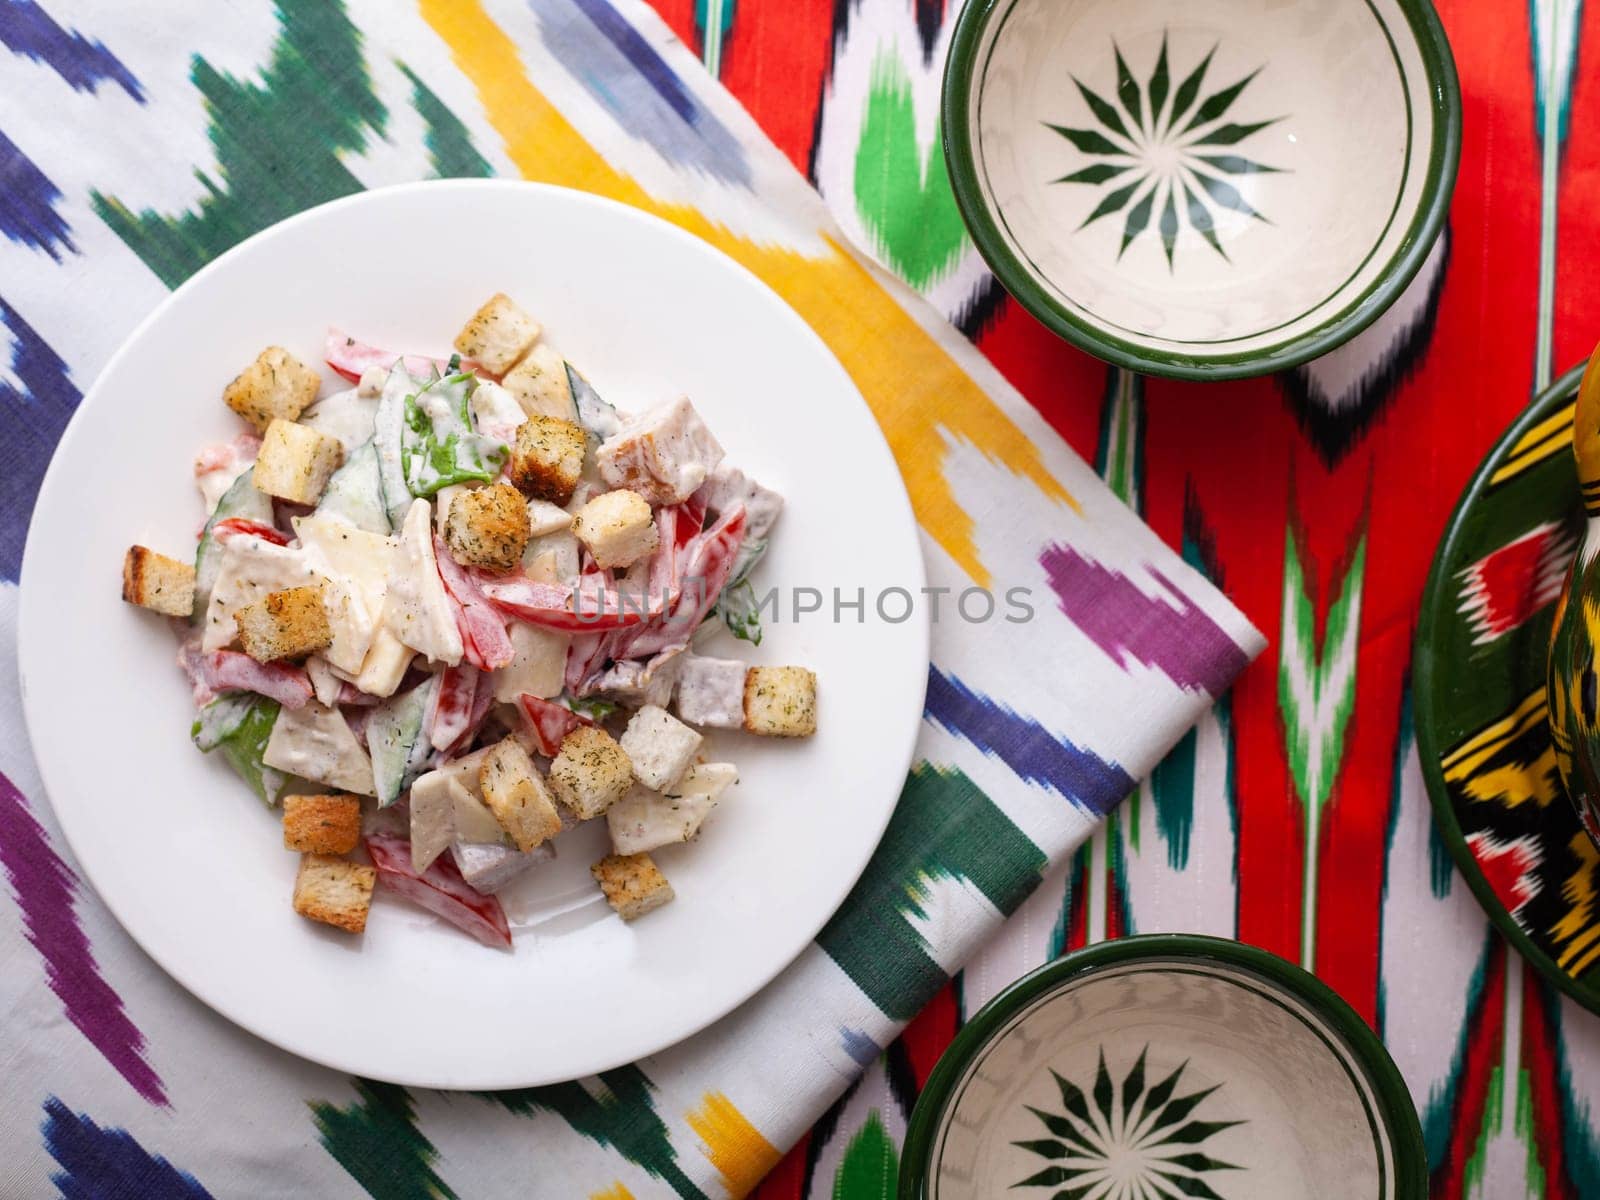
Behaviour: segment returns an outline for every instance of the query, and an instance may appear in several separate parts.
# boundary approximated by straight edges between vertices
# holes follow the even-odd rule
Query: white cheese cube
[[[311,701],[297,710],[283,708],[276,719],[263,754],[263,763],[281,771],[359,795],[376,796],[371,761],[339,709]]]
[[[492,672],[495,700],[504,703],[514,703],[519,695],[527,694],[546,699],[556,697],[563,691],[565,663],[571,636],[515,620],[509,625],[508,633],[514,652],[511,663]]]
[[[371,646],[354,683],[359,690],[369,695],[385,698],[393,695],[402,681],[415,652],[403,643],[385,626],[380,626],[375,632]]]
[[[527,502],[531,538],[569,530],[572,524],[572,515],[559,506],[544,500],[534,499]]]
[[[620,856],[652,850],[664,845],[685,842],[695,836],[727,787],[737,781],[737,768],[728,762],[693,765],[665,795],[638,784],[620,801],[607,810],[606,819],[614,850]]]
[[[440,578],[434,548],[430,505],[425,499],[416,498],[403,523],[388,588],[383,617],[384,624],[401,642],[436,662],[456,666],[465,651],[453,609]]]
[[[294,518],[293,524],[308,566],[332,585],[324,588],[324,602],[334,639],[324,657],[343,672],[360,673],[380,623],[396,542],[392,537],[361,530],[333,519],[310,516]]]
[[[526,853],[502,844],[480,844],[456,840],[450,847],[453,858],[467,884],[481,893],[492,894],[502,889],[536,863],[547,861],[557,856],[553,842],[545,841]]]
[[[713,728],[742,728],[744,721],[744,692],[747,667],[743,662],[686,654],[677,673],[676,706],[678,714],[685,722]]]
[[[678,504],[698,490],[725,455],[723,450],[686,397],[681,397],[624,420],[620,431],[600,445],[596,457],[601,476],[611,487],[635,490],[654,505]]]
[[[702,736],[657,706],[647,705],[634,714],[619,741],[632,764],[635,778],[655,790],[664,790],[679,779],[690,765],[702,742]]]

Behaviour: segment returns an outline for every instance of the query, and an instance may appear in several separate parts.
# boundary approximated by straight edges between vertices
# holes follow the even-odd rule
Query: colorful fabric
[[[1409,704],[1411,646],[1425,574],[1457,495],[1488,448],[1539,390],[1591,351],[1600,332],[1600,297],[1590,259],[1599,220],[1600,132],[1582,118],[1600,101],[1600,7],[1563,0],[1436,0],[1462,79],[1465,143],[1449,227],[1411,288],[1377,326],[1337,353],[1272,378],[1205,387],[1132,379],[1058,343],[995,286],[968,244],[950,249],[941,218],[938,87],[955,12],[954,0],[865,0],[766,6],[743,0],[717,49],[722,81],[817,184],[844,229],[931,299],[1172,546],[1204,571],[1269,635],[1270,649],[1076,856],[1047,873],[1045,882],[767,1180],[761,1200],[877,1197],[919,1087],[961,1021],[1020,972],[1084,942],[1128,933],[1189,930],[1239,937],[1311,966],[1380,1031],[1412,1088],[1426,1134],[1435,1198],[1483,1200],[1600,1196],[1600,1021],[1543,983],[1491,928],[1435,832],[1421,778]],[[1539,537],[1491,565],[1520,575],[1492,581],[1522,604],[1543,602],[1552,547]],[[1590,926],[1592,894],[1547,862],[1549,922]],[[684,39],[702,45],[690,0],[657,2]],[[1497,610],[1483,590],[1464,596],[1490,633],[1519,615]],[[1515,896],[1520,874],[1514,842],[1494,876]],[[886,141],[922,172],[882,166]],[[883,201],[882,176],[898,174],[898,204]]]
[[[808,1130],[982,946],[1200,718],[1264,643],[1204,575],[1205,560],[1169,550],[934,307],[853,248],[857,240],[935,298],[981,285],[920,122],[931,52],[918,50],[916,78],[887,43],[866,77],[868,115],[850,184],[864,206],[843,232],[818,196],[653,11],[634,0],[422,0],[413,8],[353,0],[241,0],[235,5],[94,6],[0,0],[0,401],[10,422],[0,448],[0,619],[11,629],[26,521],[51,448],[96,370],[165,292],[242,238],[301,209],[368,186],[435,176],[495,174],[552,181],[614,197],[680,224],[752,269],[814,326],[855,379],[896,453],[921,526],[931,588],[1032,588],[1033,621],[970,623],[949,611],[935,624],[924,733],[895,817],[867,872],[812,946],[757,998],[705,1033],[646,1061],[571,1084],[486,1095],[423,1093],[335,1074],[277,1052],[212,1015],[142,957],[96,900],[62,841],[23,738],[10,633],[0,694],[0,1016],[4,1029],[0,1196],[78,1196],[707,1197],[746,1195],[796,1141],[827,1150]],[[825,1186],[871,1195],[888,1186],[902,1114],[882,1106],[851,1129]],[[743,21],[804,18],[803,5],[759,10],[722,0],[670,15],[736,71]],[[1117,452],[1133,463],[1140,434],[1128,425]]]

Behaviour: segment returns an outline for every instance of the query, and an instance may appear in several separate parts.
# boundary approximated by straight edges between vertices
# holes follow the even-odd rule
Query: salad
[[[280,807],[284,847],[301,855],[292,904],[302,916],[359,934],[379,884],[492,946],[510,947],[510,926],[496,893],[556,854],[562,835],[584,822],[605,821],[613,851],[590,869],[607,902],[630,921],[674,898],[650,851],[693,840],[739,773],[734,763],[705,760],[703,729],[800,738],[816,732],[816,675],[800,666],[752,666],[695,652],[696,632],[714,622],[754,644],[762,637],[749,576],[766,549],[783,500],[726,462],[722,447],[685,397],[631,415],[617,411],[541,337],[541,326],[504,294],[494,295],[462,328],[449,361],[382,351],[331,329],[325,362],[353,386],[318,399],[322,376],[280,347],[268,347],[223,390],[223,401],[251,427],[229,442],[201,450],[194,473],[207,515],[191,565],[136,544],[124,556],[123,599],[178,620],[179,658],[198,709],[190,733],[201,752],[220,754],[264,803]]]

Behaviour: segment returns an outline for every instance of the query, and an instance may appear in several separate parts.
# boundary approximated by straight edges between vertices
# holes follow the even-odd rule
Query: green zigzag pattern
[[[919,763],[911,772],[882,842],[842,907],[818,935],[817,942],[883,1013],[895,1020],[911,1020],[943,984],[945,975],[908,917],[923,916],[929,881],[938,877],[965,878],[1003,914],[1009,915],[1037,885],[1046,861],[1045,855],[962,771]]]
[[[454,1200],[455,1194],[433,1169],[438,1156],[434,1145],[417,1129],[411,1096],[403,1087],[359,1079],[353,1081],[360,1101],[344,1109],[321,1101],[310,1105],[324,1148],[376,1200]]]
[[[857,211],[877,253],[914,288],[922,291],[952,271],[970,242],[953,196],[938,130],[925,154],[918,141],[911,83],[904,64],[887,52],[874,62],[854,164],[854,188]]]
[[[637,1066],[630,1065],[600,1074],[595,1092],[580,1082],[481,1094],[482,1098],[500,1105],[515,1114],[526,1116],[543,1111],[564,1119],[573,1130],[599,1144],[613,1148],[626,1159],[672,1188],[680,1200],[707,1200],[704,1192],[685,1174],[678,1163],[669,1132],[654,1107],[651,1082]]]
[[[257,81],[242,81],[218,71],[203,56],[194,58],[190,76],[206,102],[216,160],[215,175],[195,170],[207,193],[193,210],[167,216],[148,209],[134,214],[120,200],[95,191],[91,201],[98,216],[170,287],[176,287],[205,264],[245,238],[307,208],[362,190],[362,184],[343,162],[340,155],[366,151],[370,135],[383,136],[389,114],[375,93],[363,56],[361,35],[340,3],[317,0],[277,0],[280,33]],[[412,85],[414,103],[426,126],[425,140],[437,175],[491,175],[492,169],[473,146],[467,129],[414,73],[401,66]]]

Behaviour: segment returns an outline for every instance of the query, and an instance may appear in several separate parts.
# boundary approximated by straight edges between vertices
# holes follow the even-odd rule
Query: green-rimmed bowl
[[[946,69],[942,119],[946,156],[958,204],[974,241],[1001,283],[1052,331],[1103,359],[1143,373],[1195,379],[1227,379],[1270,372],[1329,352],[1375,320],[1411,281],[1439,232],[1449,205],[1460,149],[1461,103],[1452,54],[1430,0],[1351,0],[1339,4],[1236,0],[970,0],[957,22]]]
[[[1428,1167],[1421,1128],[1403,1079],[1375,1034],[1337,994],[1310,974],[1262,950],[1199,935],[1150,935],[1099,944],[1045,965],[995,997],[963,1028],[929,1077],[908,1127],[899,1184],[899,1200],[990,1200],[994,1197],[1222,1197],[1238,1200],[1425,1200]]]

